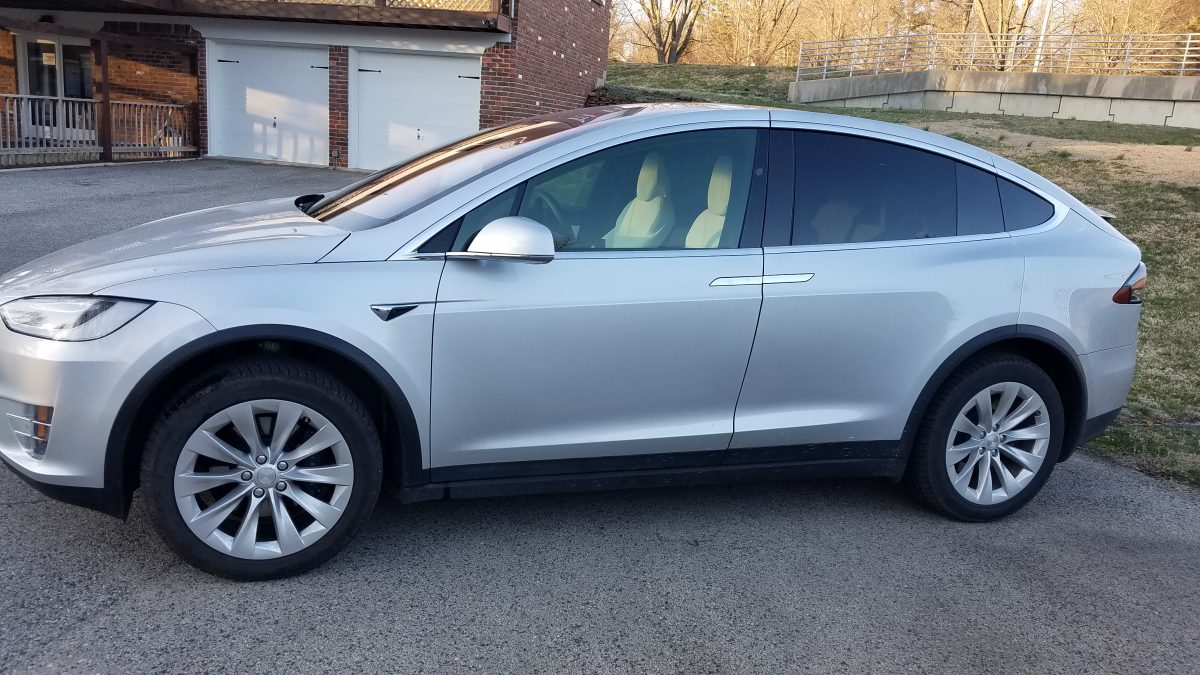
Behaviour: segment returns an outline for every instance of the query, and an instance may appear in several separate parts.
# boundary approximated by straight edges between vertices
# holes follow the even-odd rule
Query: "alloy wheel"
[[[180,515],[194,534],[207,545],[223,553],[243,559],[268,559],[293,554],[313,544],[333,528],[347,507],[354,484],[354,460],[341,432],[321,414],[301,404],[277,399],[261,399],[234,404],[212,416],[190,435],[175,466],[174,493]]]
[[[946,444],[946,466],[951,482],[958,494],[974,504],[991,505],[1010,499],[1022,490],[1036,477],[1044,462],[1051,438],[1051,421],[1046,404],[1032,387],[1016,382],[1003,382],[991,386],[979,392],[964,405],[954,420]]]

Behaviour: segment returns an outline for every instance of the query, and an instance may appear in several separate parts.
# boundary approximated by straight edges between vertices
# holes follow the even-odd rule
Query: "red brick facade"
[[[607,0],[521,0],[510,42],[499,42],[484,52],[481,64],[480,127],[485,128],[534,115],[581,106],[605,69],[609,24]],[[110,93],[113,100],[194,104],[201,152],[207,153],[208,122],[206,92],[205,43],[200,33],[183,23],[145,22],[105,22],[101,31],[196,47],[197,54],[110,43],[109,60]],[[329,49],[329,165],[347,167],[349,144],[349,47],[332,44]],[[0,31],[0,93],[18,93],[15,38],[11,33]],[[96,70],[94,78],[99,98],[100,73]]]
[[[329,63],[329,110],[329,165],[342,168],[348,166],[349,129],[348,125],[349,111],[349,48],[344,46],[330,46],[328,55]]]
[[[581,106],[604,71],[608,45],[609,7],[594,0],[522,0],[518,5],[511,43],[498,43],[484,53],[482,64],[480,122],[483,128],[505,123],[524,117]]]
[[[16,94],[18,90],[18,85],[16,63],[16,48],[15,35],[0,29],[0,94]]]
[[[114,44],[110,45],[109,58],[110,93],[113,100],[190,104],[198,104],[195,113],[200,119],[198,144],[202,154],[207,148],[206,101],[204,95],[204,63],[203,40],[199,33],[187,25],[163,23],[107,22],[101,27],[104,32],[141,37],[157,41],[197,47],[198,54]],[[97,70],[94,74],[95,86],[100,87],[100,74]]]

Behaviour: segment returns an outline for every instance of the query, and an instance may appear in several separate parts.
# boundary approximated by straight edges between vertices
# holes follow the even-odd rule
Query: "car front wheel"
[[[181,557],[207,572],[231,578],[249,580],[276,578],[312,569],[342,549],[372,510],[382,483],[381,449],[375,427],[361,400],[343,383],[327,373],[296,362],[271,359],[230,364],[197,379],[167,409],[150,432],[143,460],[143,485],[152,519],[161,535]]]
[[[1060,396],[1051,378],[1034,363],[1013,354],[993,354],[974,359],[952,375],[935,396],[917,434],[908,474],[909,482],[920,499],[942,513],[966,521],[994,520],[1015,512],[1035,496],[1049,476],[1057,460],[1063,440],[1064,414]]]

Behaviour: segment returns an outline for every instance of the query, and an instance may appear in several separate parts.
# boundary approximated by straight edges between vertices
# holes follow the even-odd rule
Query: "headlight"
[[[147,309],[152,303],[111,298],[59,296],[55,297],[37,297],[15,300],[0,307],[0,317],[10,330],[27,335],[59,341],[84,341],[97,339],[113,333]]]

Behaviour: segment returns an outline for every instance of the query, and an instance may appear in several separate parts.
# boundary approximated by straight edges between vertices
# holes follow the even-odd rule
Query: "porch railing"
[[[108,147],[114,160],[121,160],[188,157],[197,154],[195,134],[195,108],[191,105],[121,101],[111,101],[107,109],[99,100],[0,94],[0,166],[39,165],[99,161]],[[106,111],[108,124],[102,123]]]
[[[801,43],[796,78],[802,80],[924,70],[955,70],[1176,76],[1200,74],[1200,33],[1180,34],[1063,34],[1041,36],[1037,34],[999,35],[972,33],[927,33],[853,38]]]

